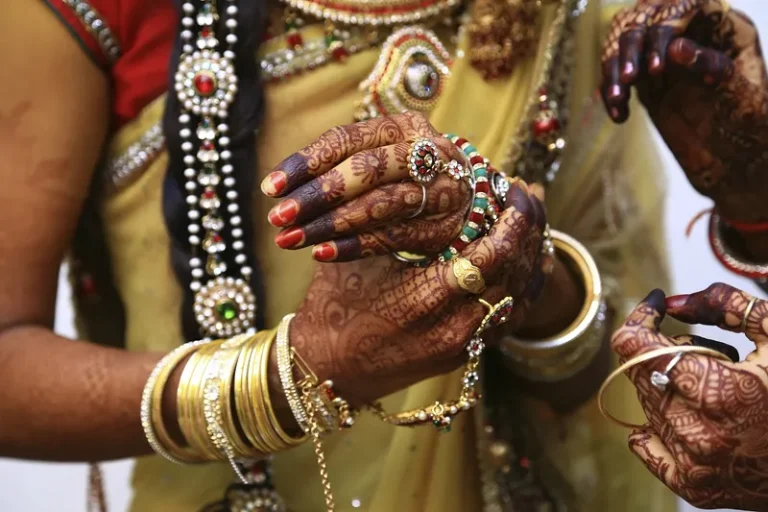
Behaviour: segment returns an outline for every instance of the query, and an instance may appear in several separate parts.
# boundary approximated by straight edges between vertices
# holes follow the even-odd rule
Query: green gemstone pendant
[[[235,302],[231,300],[223,300],[216,305],[216,313],[219,318],[224,321],[230,321],[236,318],[239,313],[239,309]]]

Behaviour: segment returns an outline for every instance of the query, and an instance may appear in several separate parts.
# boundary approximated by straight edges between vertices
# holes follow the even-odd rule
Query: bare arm
[[[56,460],[95,460],[137,455],[149,452],[141,430],[138,414],[142,387],[159,354],[134,354],[65,339],[52,333],[59,266],[72,237],[109,125],[109,80],[88,59],[77,44],[41,2],[23,0],[0,16],[0,46],[15,50],[3,52],[0,76],[4,94],[0,95],[0,210],[3,221],[0,227],[0,429],[0,456]]]

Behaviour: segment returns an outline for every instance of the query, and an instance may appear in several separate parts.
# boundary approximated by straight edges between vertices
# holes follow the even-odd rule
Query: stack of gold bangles
[[[293,315],[288,315],[277,330],[240,335],[227,340],[201,341],[185,344],[164,357],[150,374],[143,392],[141,406],[141,421],[148,443],[158,454],[175,463],[191,463],[222,460],[228,460],[242,481],[248,483],[238,462],[258,459],[293,447],[311,438],[315,446],[325,484],[327,476],[322,459],[322,437],[335,431],[352,427],[355,413],[345,400],[334,395],[332,381],[321,382],[288,342],[288,326]],[[276,344],[278,371],[283,389],[299,427],[295,432],[288,432],[279,422],[270,397],[269,369],[271,349]],[[184,443],[174,440],[163,422],[162,401],[171,373],[186,359],[176,391],[178,420]],[[330,487],[326,485],[326,501],[331,500]],[[302,377],[296,383],[293,378],[294,372]]]

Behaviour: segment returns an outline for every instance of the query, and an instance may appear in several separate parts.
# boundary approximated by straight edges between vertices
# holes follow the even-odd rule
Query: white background
[[[685,226],[696,213],[710,206],[709,201],[699,196],[691,189],[673,158],[664,147],[668,194],[668,204],[666,214],[666,232],[669,254],[673,255],[672,268],[674,277],[673,288],[668,293],[686,293],[701,289],[716,281],[725,281],[756,294],[761,293],[750,281],[738,278],[725,272],[712,255],[707,244],[705,222],[699,224],[690,238],[685,238]],[[0,511],[37,512],[49,511],[64,512],[84,512],[86,495],[86,469],[84,465],[29,463],[0,459]],[[126,509],[129,497],[130,461],[105,464],[107,493],[111,512],[120,512]],[[765,0],[732,0],[733,7],[749,12],[768,41],[768,10],[758,8],[765,5]],[[65,335],[73,335],[70,305],[68,301],[69,289],[66,282],[62,280],[57,315],[57,331]],[[706,328],[698,332],[711,337],[732,343],[739,347],[743,355],[749,349],[748,342],[739,336]],[[690,512],[697,509],[681,503],[681,511]]]

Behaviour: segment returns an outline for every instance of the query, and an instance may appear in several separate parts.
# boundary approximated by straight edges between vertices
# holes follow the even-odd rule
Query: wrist
[[[538,339],[549,338],[566,329],[577,317],[585,300],[583,284],[578,274],[566,263],[560,257],[555,257],[553,270],[547,280],[540,297],[532,304],[523,324],[516,334],[527,339]]]

